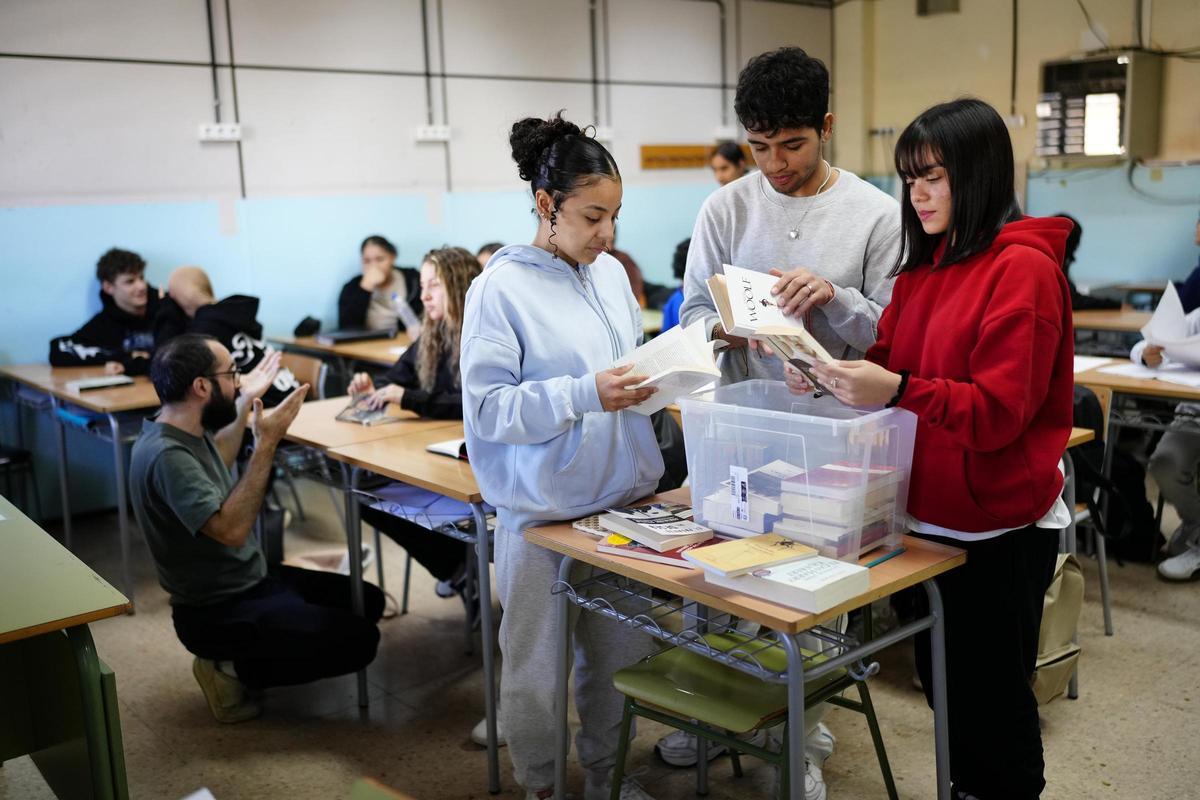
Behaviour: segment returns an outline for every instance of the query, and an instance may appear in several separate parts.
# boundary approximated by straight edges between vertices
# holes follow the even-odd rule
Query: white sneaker
[[[677,730],[659,739],[654,749],[661,760],[672,766],[683,767],[694,767],[698,760],[697,736],[685,731]],[[741,738],[753,745],[777,750],[778,746],[765,729],[759,729]],[[706,752],[709,761],[729,751],[725,745],[709,741]]]
[[[827,791],[823,776],[822,769],[812,760],[806,761],[805,788],[805,800],[826,800],[827,796]]]
[[[1160,576],[1168,581],[1188,581],[1200,579],[1200,544],[1194,544],[1181,554],[1160,562],[1157,569]]]
[[[820,722],[811,735],[806,738],[805,745],[805,757],[811,761],[815,761],[821,767],[832,754],[836,745],[836,738],[824,723]]]
[[[620,800],[655,800],[643,788],[636,779],[647,772],[647,767],[641,767],[631,772],[627,773],[623,779],[619,795]],[[601,782],[594,780],[590,772],[585,778],[585,787],[584,800],[608,800],[611,795],[611,781],[607,778]]]
[[[470,740],[477,745],[483,747],[487,747],[487,734],[486,725],[487,721],[485,717],[478,722],[473,728],[470,733]],[[497,719],[496,734],[497,732],[497,747],[504,747],[507,743],[499,719]]]

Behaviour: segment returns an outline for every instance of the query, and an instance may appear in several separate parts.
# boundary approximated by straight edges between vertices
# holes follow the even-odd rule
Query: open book
[[[799,318],[784,314],[771,291],[779,279],[769,274],[725,264],[723,275],[713,275],[706,283],[726,334],[762,340],[771,347],[779,357],[799,369],[821,394],[826,391],[808,369],[811,365],[833,361],[832,357],[807,329]]]
[[[1190,335],[1185,313],[1173,283],[1168,283],[1151,319],[1141,330],[1142,335],[1149,344],[1163,347],[1165,356],[1171,361],[1195,367],[1200,365],[1200,334]]]
[[[642,414],[649,415],[664,408],[682,396],[694,392],[718,379],[721,373],[714,363],[714,343],[708,340],[703,321],[684,327],[677,326],[666,331],[615,362],[612,366],[633,365],[632,374],[650,376],[634,388],[653,386],[659,390],[648,399],[629,409]]]

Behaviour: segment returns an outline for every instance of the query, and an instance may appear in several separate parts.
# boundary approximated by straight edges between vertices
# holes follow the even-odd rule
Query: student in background
[[[362,274],[349,280],[341,290],[338,305],[340,329],[386,330],[400,328],[415,336],[419,333],[421,308],[419,270],[395,266],[397,250],[391,242],[379,235],[366,237],[361,246]]]
[[[1121,308],[1121,302],[1114,299],[1088,296],[1079,292],[1070,276],[1070,269],[1075,260],[1075,254],[1081,241],[1082,227],[1078,220],[1063,211],[1056,216],[1070,221],[1074,226],[1068,236],[1062,267],[1064,275],[1067,279],[1072,309],[1077,310],[1113,310]]]
[[[488,261],[493,254],[505,246],[499,242],[491,242],[481,246],[478,250],[476,254],[480,267],[485,267]]]
[[[710,161],[710,166],[715,177],[720,185],[724,186],[747,174],[749,169],[744,152],[736,142],[726,141],[717,144]]]
[[[237,723],[257,716],[261,710],[256,693],[269,687],[299,684],[364,669],[375,657],[385,599],[377,586],[365,585],[365,619],[350,610],[350,580],[345,576],[281,566],[270,572],[253,528],[263,503],[277,445],[302,404],[308,385],[296,389],[274,410],[265,413],[261,398],[272,382],[279,357],[274,355],[243,376],[228,349],[210,337],[183,334],[157,349],[149,373],[163,407],[154,419],[147,419],[132,452],[129,483],[133,508],[156,565],[160,584],[169,593],[175,631],[182,644],[194,655],[193,672],[217,721]],[[235,484],[230,472],[247,428],[253,433],[254,451]]]
[[[944,604],[951,775],[956,799],[1033,800],[1046,785],[1037,703],[1031,687],[1044,597],[1055,568],[1059,534],[1074,512],[1063,503],[1060,462],[1072,426],[1073,336],[1069,291],[1060,266],[1071,222],[1057,217],[1023,218],[1014,193],[1014,165],[1009,133],[1000,115],[982,100],[962,99],[929,108],[906,128],[897,141],[894,165],[904,181],[902,213],[904,245],[891,302],[880,319],[878,341],[863,360],[816,366],[813,371],[843,404],[864,407],[897,406],[917,414],[918,426],[908,497],[909,527],[917,535],[967,550],[967,564],[936,578]],[[932,688],[929,634],[923,633],[916,642],[917,669],[928,696]],[[804,391],[804,378],[788,374],[792,391]]]
[[[1181,521],[1166,547],[1171,556],[1157,565],[1159,576],[1170,581],[1189,581],[1200,572],[1200,490],[1197,482],[1200,477],[1200,435],[1193,420],[1200,414],[1200,404],[1183,402],[1177,408],[1169,430],[1164,434],[1150,457],[1148,468],[1164,498],[1175,507]],[[1156,369],[1170,362],[1161,347],[1142,340],[1131,349],[1130,358],[1133,362]],[[1200,308],[1186,313],[1187,336],[1200,335]]]
[[[369,394],[368,401],[374,408],[395,403],[424,417],[443,419],[461,419],[463,415],[459,358],[464,303],[468,287],[481,270],[476,257],[463,248],[447,247],[427,253],[420,269],[424,315],[421,336],[410,345],[377,385],[368,373],[358,373],[353,377],[349,390],[351,395]],[[403,547],[437,579],[439,596],[450,597],[462,592],[465,581],[465,551],[463,545],[444,536],[432,535],[425,528],[371,506],[363,506],[363,521],[383,531]]]
[[[1189,313],[1200,306],[1200,264],[1199,262],[1184,282],[1176,282],[1176,286],[1185,313]],[[1194,242],[1200,248],[1200,218],[1195,225]]]
[[[622,410],[649,398],[653,389],[630,389],[643,378],[608,365],[641,343],[641,314],[620,264],[609,255],[622,196],[620,175],[611,153],[559,115],[550,120],[526,118],[513,125],[509,140],[522,180],[529,181],[539,221],[533,244],[509,246],[496,253],[467,293],[461,361],[465,428],[468,448],[483,497],[498,508],[495,539],[496,585],[504,609],[499,640],[503,656],[500,714],[517,782],[525,788],[527,800],[551,796],[554,778],[554,697],[556,604],[548,589],[556,579],[562,556],[524,541],[522,530],[545,521],[573,519],[637,500],[654,491],[664,467],[649,417]],[[587,614],[574,618],[576,704],[583,724],[576,741],[585,776],[585,800],[608,799],[623,700],[612,684],[613,673],[651,651],[652,642],[611,620]],[[622,800],[647,800],[647,794],[629,777],[618,788]]]
[[[243,373],[251,372],[273,349],[264,341],[262,325],[256,320],[259,298],[243,295],[231,295],[217,302],[208,275],[200,267],[184,266],[173,271],[168,280],[168,291],[155,325],[155,342],[159,346],[184,333],[201,334],[213,337],[231,352],[238,367]],[[287,368],[279,370],[263,396],[263,402],[269,408],[279,404],[285,396],[299,387],[299,382]]]
[[[158,306],[159,292],[145,282],[145,261],[135,252],[114,248],[102,255],[96,266],[96,276],[100,284],[101,311],[73,334],[53,339],[50,344],[49,361],[52,366],[105,366],[107,374],[146,375],[154,346],[153,323]]]
[[[684,299],[683,287],[679,286],[670,296],[662,308],[663,315],[662,332],[679,325],[679,311]],[[690,238],[684,240],[678,244],[673,255],[672,268],[675,279],[682,282],[685,275]]]
[[[624,269],[632,292],[640,307],[644,309],[647,305],[646,288],[643,273],[635,260],[627,253],[615,247],[615,232],[614,230],[614,240],[609,250],[609,254],[619,262]]]

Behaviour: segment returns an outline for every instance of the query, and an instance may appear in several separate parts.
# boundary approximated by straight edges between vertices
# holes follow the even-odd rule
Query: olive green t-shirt
[[[233,488],[233,479],[209,433],[199,438],[169,424],[147,419],[132,451],[129,484],[134,511],[155,562],[162,587],[170,594],[172,605],[207,606],[254,586],[267,575],[266,564],[260,545],[252,535],[242,547],[226,546],[200,531],[203,526],[217,512]]]

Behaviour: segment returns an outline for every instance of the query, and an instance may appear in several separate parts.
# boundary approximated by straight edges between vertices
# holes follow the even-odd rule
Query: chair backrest
[[[328,368],[325,362],[317,358],[293,353],[281,353],[281,367],[289,370],[301,384],[307,383],[313,388],[308,399],[324,399],[324,385]]]
[[[1107,439],[1109,417],[1113,394],[1112,388],[1091,385],[1087,384],[1079,384],[1094,392],[1100,404],[1103,418],[1103,422],[1102,439]]]

